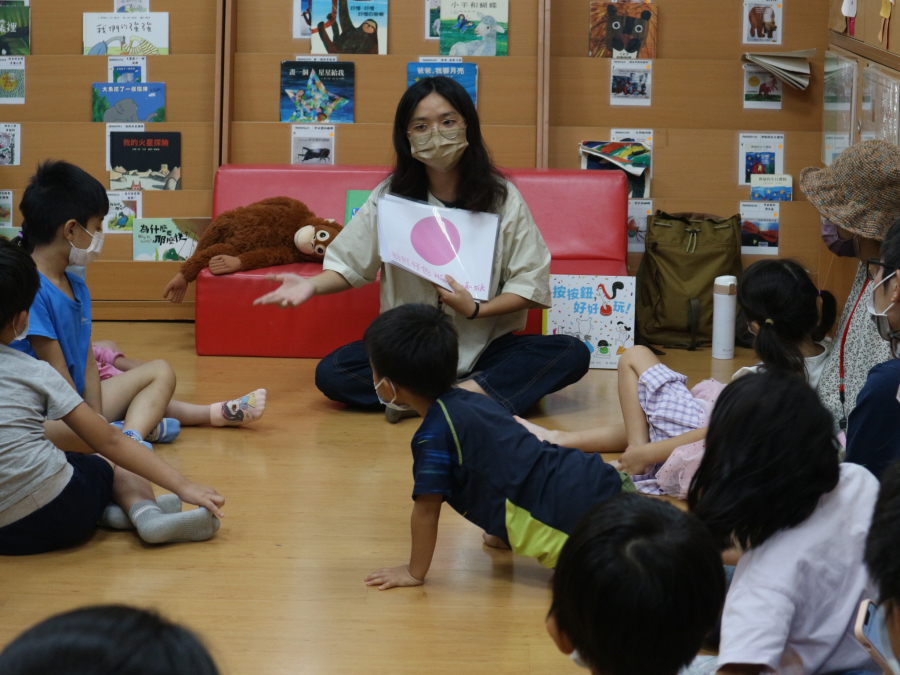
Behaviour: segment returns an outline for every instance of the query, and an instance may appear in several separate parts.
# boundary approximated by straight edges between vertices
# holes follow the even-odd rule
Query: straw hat
[[[822,215],[838,226],[868,239],[883,241],[890,226],[900,218],[900,147],[880,140],[871,140],[856,144],[843,151],[829,168],[808,167],[802,170],[800,176],[800,188]]]

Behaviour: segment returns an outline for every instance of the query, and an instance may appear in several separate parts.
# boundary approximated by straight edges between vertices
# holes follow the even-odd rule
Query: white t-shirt
[[[815,343],[823,347],[823,352],[815,356],[804,359],[806,367],[808,382],[813,389],[816,389],[820,378],[824,370],[826,362],[833,348],[833,339],[825,337],[823,341]],[[757,365],[741,368],[732,376],[732,381],[750,373],[757,373],[763,370],[762,363]]]
[[[810,675],[858,669],[880,672],[853,634],[855,618],[861,601],[878,595],[863,563],[864,546],[880,484],[866,468],[851,464],[842,464],[837,488],[822,497],[814,513],[798,526],[778,533],[759,546],[751,549],[741,557],[725,601],[718,665],[749,664],[765,666],[780,675]]]
[[[43,425],[45,417],[52,420],[60,419],[82,403],[81,397],[50,364],[0,344],[0,441],[0,512],[35,491],[42,483],[62,470],[67,463],[65,455],[46,438]]]

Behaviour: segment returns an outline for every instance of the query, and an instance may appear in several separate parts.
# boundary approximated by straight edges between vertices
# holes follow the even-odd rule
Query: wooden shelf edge
[[[93,301],[92,306],[92,321],[195,321],[195,303],[187,301],[176,305],[165,301]]]
[[[829,41],[830,45],[840,48],[889,68],[896,70],[900,70],[900,54],[895,54],[865,43],[861,41],[833,31],[829,31]]]

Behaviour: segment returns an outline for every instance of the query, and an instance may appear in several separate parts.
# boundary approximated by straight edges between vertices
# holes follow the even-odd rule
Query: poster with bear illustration
[[[784,0],[745,0],[743,10],[743,44],[765,44],[782,45],[783,4]]]
[[[585,343],[591,354],[590,368],[615,369],[622,354],[634,345],[635,329],[635,278],[614,276],[551,275],[552,304],[550,309],[544,312],[543,335],[569,335]]]
[[[591,13],[589,47],[589,55],[596,58],[637,59],[657,59],[658,41],[658,8],[656,4],[640,2],[616,3],[593,0],[591,4]]]

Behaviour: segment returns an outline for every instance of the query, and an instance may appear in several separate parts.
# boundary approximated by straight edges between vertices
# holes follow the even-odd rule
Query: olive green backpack
[[[740,276],[742,270],[741,255],[741,216],[736,215],[726,219],[707,214],[693,213],[667,214],[658,210],[648,221],[645,250],[637,275],[638,296],[636,306],[637,325],[640,333],[649,343],[692,350],[711,342],[713,317],[713,287],[715,277],[726,275]]]

